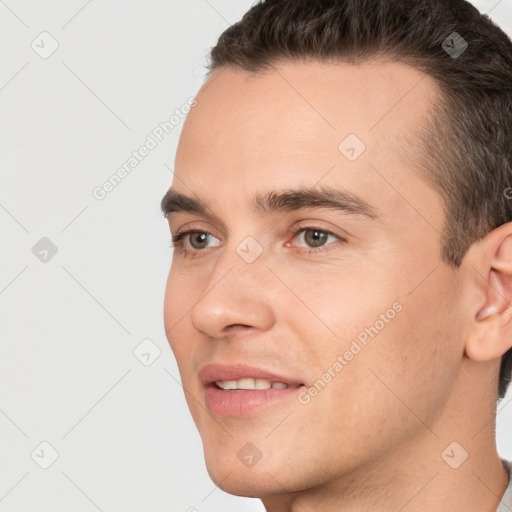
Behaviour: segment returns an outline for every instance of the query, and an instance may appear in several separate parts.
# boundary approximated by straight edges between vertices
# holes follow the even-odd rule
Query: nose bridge
[[[198,329],[214,337],[225,335],[225,328],[231,325],[245,325],[262,329],[268,329],[273,323],[273,314],[271,305],[267,299],[266,286],[268,270],[262,245],[252,237],[247,237],[236,245],[228,246],[218,258],[200,299],[191,310],[191,317],[193,325]]]
[[[253,236],[247,236],[237,243],[229,243],[226,247],[222,254],[220,254],[215,264],[211,277],[208,289],[215,283],[222,279],[222,276],[230,276],[231,279],[239,279],[244,276],[241,280],[241,284],[247,284],[250,282],[256,285],[262,283],[264,275],[269,272],[266,265],[267,261],[263,246]]]

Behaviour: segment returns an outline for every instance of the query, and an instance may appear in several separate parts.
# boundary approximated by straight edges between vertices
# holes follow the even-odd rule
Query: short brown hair
[[[210,53],[209,71],[225,67],[254,72],[270,69],[278,61],[304,61],[308,59],[357,63],[380,57],[408,64],[433,77],[441,89],[441,97],[434,105],[426,122],[410,142],[421,173],[439,192],[443,199],[445,218],[441,246],[443,260],[457,268],[470,246],[496,227],[512,220],[512,144],[511,121],[512,77],[512,43],[505,33],[486,16],[465,0],[263,0],[252,6],[242,19],[225,30]],[[502,358],[499,380],[499,398],[503,398],[510,382],[512,369],[512,348]],[[459,55],[448,50],[454,47],[454,39],[462,50],[464,41],[469,46]]]

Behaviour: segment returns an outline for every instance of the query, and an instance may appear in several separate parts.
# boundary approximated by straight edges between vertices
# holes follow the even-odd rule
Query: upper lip
[[[243,364],[229,364],[231,365],[213,363],[209,363],[201,367],[199,371],[199,376],[202,383],[206,386],[218,381],[226,381],[239,380],[245,378],[264,379],[273,382],[281,382],[289,385],[287,386],[301,385],[302,383],[297,379],[281,375],[277,373],[260,368],[250,366]]]

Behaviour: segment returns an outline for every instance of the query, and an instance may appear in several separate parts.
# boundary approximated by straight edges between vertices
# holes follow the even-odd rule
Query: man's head
[[[165,320],[167,335],[176,356],[188,403],[203,440],[208,471],[217,484],[230,492],[256,496],[330,485],[337,476],[346,475],[346,485],[364,469],[377,472],[394,459],[417,456],[412,447],[420,444],[434,461],[455,431],[468,450],[476,449],[474,415],[487,419],[494,409],[493,397],[504,395],[510,374],[512,266],[512,203],[506,190],[511,186],[510,111],[512,88],[512,44],[500,30],[463,1],[336,1],[276,0],[255,5],[242,20],[225,31],[212,51],[211,71],[184,126],[177,154],[173,190],[162,202],[174,236],[190,231],[175,250],[166,293]],[[249,391],[221,390],[243,377],[287,383],[287,390]]]

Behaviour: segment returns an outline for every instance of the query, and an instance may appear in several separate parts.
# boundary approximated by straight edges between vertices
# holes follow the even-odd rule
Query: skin
[[[253,74],[232,69],[216,70],[203,86],[184,125],[177,152],[172,189],[205,202],[218,218],[181,212],[168,216],[171,233],[193,230],[213,233],[205,248],[194,249],[189,236],[174,253],[165,296],[165,329],[179,368],[189,407],[202,439],[208,472],[215,483],[229,493],[260,498],[268,511],[437,511],[494,512],[508,480],[495,448],[494,423],[500,357],[511,345],[510,301],[512,290],[512,226],[506,223],[472,246],[457,270],[441,261],[440,240],[444,218],[442,197],[415,173],[414,154],[404,149],[415,128],[422,123],[439,91],[434,80],[408,65],[374,60],[365,64],[281,63],[270,70]],[[245,416],[218,416],[207,413],[198,371],[206,362],[243,363],[294,377],[311,387],[363,331],[398,301],[403,308],[308,404],[301,404],[295,396]],[[255,194],[299,185],[332,186],[358,195],[376,211],[376,220],[321,208],[258,215],[248,207]],[[299,225],[329,230],[345,240],[330,236],[320,251],[308,245],[309,238],[291,233]],[[339,143],[352,132],[366,144],[366,150],[352,163],[338,150]],[[454,440],[469,454],[464,464],[453,470],[440,455]],[[248,265],[235,249],[249,235],[258,241],[264,252]],[[249,441],[263,454],[251,469],[242,464],[236,453]]]

